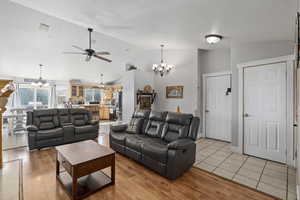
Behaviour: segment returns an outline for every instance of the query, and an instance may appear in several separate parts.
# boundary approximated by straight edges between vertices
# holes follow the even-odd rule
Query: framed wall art
[[[167,86],[166,89],[166,98],[183,98],[183,86]]]

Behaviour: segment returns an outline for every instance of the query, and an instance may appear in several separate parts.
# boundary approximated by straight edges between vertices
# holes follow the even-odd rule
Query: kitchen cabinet
[[[99,112],[99,116],[101,120],[110,120],[110,107],[104,106],[100,106]]]

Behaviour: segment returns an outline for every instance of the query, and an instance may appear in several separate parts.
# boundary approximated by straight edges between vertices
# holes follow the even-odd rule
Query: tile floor
[[[279,163],[265,160],[250,156],[238,154],[231,151],[231,144],[224,142],[208,139],[201,139],[197,141],[196,162],[194,166],[204,170],[239,183],[247,186],[283,199],[294,200],[296,199],[296,171],[295,169]]]

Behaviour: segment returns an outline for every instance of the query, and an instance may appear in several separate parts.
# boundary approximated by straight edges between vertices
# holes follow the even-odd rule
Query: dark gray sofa
[[[41,110],[35,110],[27,112],[27,121],[28,141],[28,145],[30,150],[59,145],[69,143],[85,140],[94,139],[98,137],[99,124],[98,121],[91,120],[91,114],[88,110],[80,109],[45,109]]]
[[[182,114],[169,112],[141,111],[137,111],[133,114],[131,122],[127,125],[119,125],[111,126],[110,131],[110,147],[116,151],[127,156],[157,172],[163,176],[173,180],[180,176],[194,164],[195,160],[196,145],[195,142],[197,135],[200,121],[198,117],[194,117],[190,114]]]

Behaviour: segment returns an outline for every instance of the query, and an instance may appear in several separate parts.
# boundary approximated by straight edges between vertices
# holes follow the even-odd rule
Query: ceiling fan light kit
[[[93,31],[93,29],[92,28],[88,28],[89,34],[89,47],[88,49],[84,49],[75,45],[72,45],[73,48],[77,48],[75,49],[82,51],[80,52],[62,52],[65,54],[77,54],[86,56],[86,57],[85,61],[89,62],[93,56],[94,57],[103,60],[107,62],[111,62],[113,61],[109,59],[102,56],[103,55],[110,55],[110,53],[105,51],[100,52],[96,52],[91,46],[92,44],[92,40],[91,35]]]
[[[153,64],[152,69],[155,73],[159,73],[161,77],[162,77],[168,73],[172,70],[173,67],[174,69],[174,65],[172,65],[168,64],[163,61],[163,49],[164,45],[161,45],[161,60],[160,64]]]
[[[32,86],[39,87],[48,87],[50,85],[46,80],[42,79],[42,69],[43,65],[41,64],[39,64],[40,70],[40,75],[39,79],[36,80],[31,83]]]
[[[211,44],[215,44],[219,42],[223,39],[223,36],[216,34],[208,34],[210,35],[206,35],[205,38],[207,43]]]

